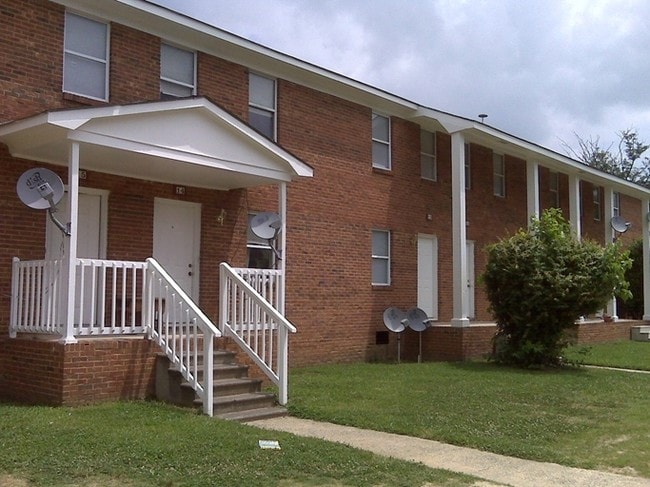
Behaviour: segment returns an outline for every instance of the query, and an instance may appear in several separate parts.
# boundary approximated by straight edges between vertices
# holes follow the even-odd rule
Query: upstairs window
[[[560,208],[559,187],[559,173],[552,171],[549,174],[549,190],[551,197],[551,206],[556,208]]]
[[[377,168],[391,170],[390,147],[390,118],[374,113],[372,115],[372,165]]]
[[[437,179],[436,152],[436,136],[434,132],[430,132],[425,130],[420,130],[420,151],[421,173],[421,178],[436,181]]]
[[[423,179],[429,179],[435,182],[438,178],[438,170],[436,166],[436,136],[435,132],[430,132],[426,130],[420,130],[420,174]]]
[[[613,216],[620,216],[620,193],[618,192],[613,192]]]
[[[601,188],[595,185],[592,192],[593,210],[593,217],[594,221],[601,221]]]
[[[466,191],[471,189],[471,159],[470,144],[465,142],[464,147],[464,155],[465,187]]]
[[[63,92],[103,101],[108,101],[108,70],[109,48],[109,27],[107,23],[100,22],[68,12],[65,13],[64,46],[63,85]]]
[[[175,47],[168,44],[161,43],[160,63],[161,69],[160,80],[160,86],[161,98],[166,98],[187,97],[196,94],[196,53]]]
[[[372,230],[372,285],[390,285],[390,232],[385,230]]]
[[[494,153],[493,156],[493,195],[501,197],[505,197],[505,168],[504,155]]]
[[[265,136],[272,140],[276,140],[276,83],[274,79],[269,78],[253,73],[249,73],[249,124]]]
[[[256,214],[248,214],[248,221],[247,245],[248,257],[248,268],[269,269],[273,269],[275,265],[275,255],[268,241],[258,237],[251,231],[251,221]]]

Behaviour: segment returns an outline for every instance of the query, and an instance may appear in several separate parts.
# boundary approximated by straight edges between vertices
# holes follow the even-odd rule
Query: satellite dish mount
[[[254,235],[261,239],[266,240],[274,253],[277,260],[282,260],[280,253],[277,249],[276,241],[282,227],[282,222],[278,214],[270,212],[257,213],[251,220],[250,227]]]
[[[47,209],[51,220],[62,232],[66,236],[70,237],[70,224],[63,224],[53,215],[57,210],[56,206],[62,198],[64,193],[64,188],[62,180],[57,174],[50,170],[45,168],[34,168],[24,172],[19,178],[17,184],[16,189],[19,199],[27,206],[34,209]]]

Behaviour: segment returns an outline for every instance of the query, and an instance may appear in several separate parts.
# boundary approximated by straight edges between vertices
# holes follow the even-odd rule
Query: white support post
[[[465,180],[465,144],[464,135],[458,131],[451,135],[452,175],[452,216],[453,278],[453,316],[451,322],[452,326],[459,327],[469,326],[468,309],[468,290],[467,283],[468,271],[467,266],[466,209]]]
[[[213,416],[214,395],[213,378],[214,339],[212,333],[204,333],[203,350],[203,355],[204,359],[203,370],[203,385],[204,389],[203,406],[203,412],[208,416]]]
[[[80,151],[79,142],[70,142],[69,151],[68,178],[68,195],[69,199],[68,210],[69,231],[71,236],[64,238],[65,252],[66,257],[65,264],[65,279],[63,282],[67,282],[66,296],[64,308],[65,312],[64,317],[64,332],[60,342],[67,344],[76,343],[77,341],[74,335],[74,324],[76,277],[78,222],[79,166]]]
[[[278,302],[279,310],[280,314],[285,315],[286,270],[287,250],[286,246],[287,238],[287,185],[284,181],[279,184],[279,215],[281,219],[280,245],[282,260],[281,258],[280,271],[281,269],[279,288],[280,294]],[[289,334],[287,330],[284,326],[278,326],[278,386],[279,390],[278,395],[278,402],[282,405],[286,405],[288,401],[288,360]]]
[[[613,189],[610,187],[604,187],[604,214],[605,234],[604,236],[606,245],[615,241],[616,235],[610,223],[611,220],[614,215],[613,200]],[[607,313],[614,321],[618,320],[616,299],[613,295],[607,305]]]
[[[280,292],[279,307],[278,311],[283,315],[285,314],[285,278],[287,254],[286,244],[287,222],[287,185],[284,181],[279,184],[279,214],[281,221],[281,231],[279,235],[280,239],[280,253],[281,257],[280,266],[281,273],[280,280]]]
[[[526,173],[527,177],[527,202],[528,224],[530,225],[532,218],[539,218],[540,214],[539,193],[539,164],[535,161],[527,161]]]
[[[650,223],[648,218],[650,214],[650,199],[645,199],[641,201],[641,211],[643,252],[643,288],[644,304],[643,321],[650,321]]]
[[[569,218],[570,224],[577,238],[581,240],[581,205],[580,182],[579,177],[575,174],[569,174]]]

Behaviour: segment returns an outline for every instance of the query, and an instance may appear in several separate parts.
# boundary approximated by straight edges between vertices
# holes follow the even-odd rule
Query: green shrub
[[[494,340],[493,359],[498,362],[522,366],[559,365],[561,351],[568,343],[566,332],[579,317],[601,310],[614,294],[626,298],[629,294],[625,273],[631,264],[628,254],[616,244],[601,246],[589,240],[578,240],[558,208],[545,211],[539,219],[533,219],[529,230],[519,230],[515,235],[487,247],[488,261],[483,277],[491,309],[497,324],[497,332]]]
[[[643,243],[642,239],[635,239],[628,248],[629,254],[632,261],[632,265],[626,272],[625,277],[629,284],[629,288],[631,293],[631,297],[625,301],[618,303],[618,316],[629,319],[642,319],[644,308],[643,281]]]

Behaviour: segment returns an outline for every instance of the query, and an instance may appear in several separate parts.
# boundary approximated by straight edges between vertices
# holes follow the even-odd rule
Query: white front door
[[[418,285],[417,306],[423,310],[428,317],[436,319],[438,318],[437,258],[438,248],[436,236],[426,235],[418,235],[418,255],[417,278]]]
[[[106,237],[107,191],[79,188],[77,254],[77,258],[104,259],[106,255]],[[46,260],[56,260],[64,258],[64,235],[49,218],[46,229]],[[98,290],[93,288],[89,275],[86,275],[84,280],[83,303],[75,300],[75,319],[80,316],[80,310],[83,305],[83,320],[86,325],[92,316],[98,316],[91,308],[92,303],[98,303],[98,299],[92,299],[93,293],[97,294]],[[57,210],[53,215],[62,223],[67,225],[68,199],[67,191],[57,206]],[[76,280],[77,285],[76,296],[82,296],[80,287],[81,279],[79,268]]]
[[[467,259],[467,312],[466,316],[469,318],[475,318],[475,265],[474,250],[475,246],[473,241],[466,241]]]
[[[166,199],[156,198],[154,204],[154,231],[153,256],[188,295],[196,301],[198,297],[198,282],[200,238],[200,204]]]

